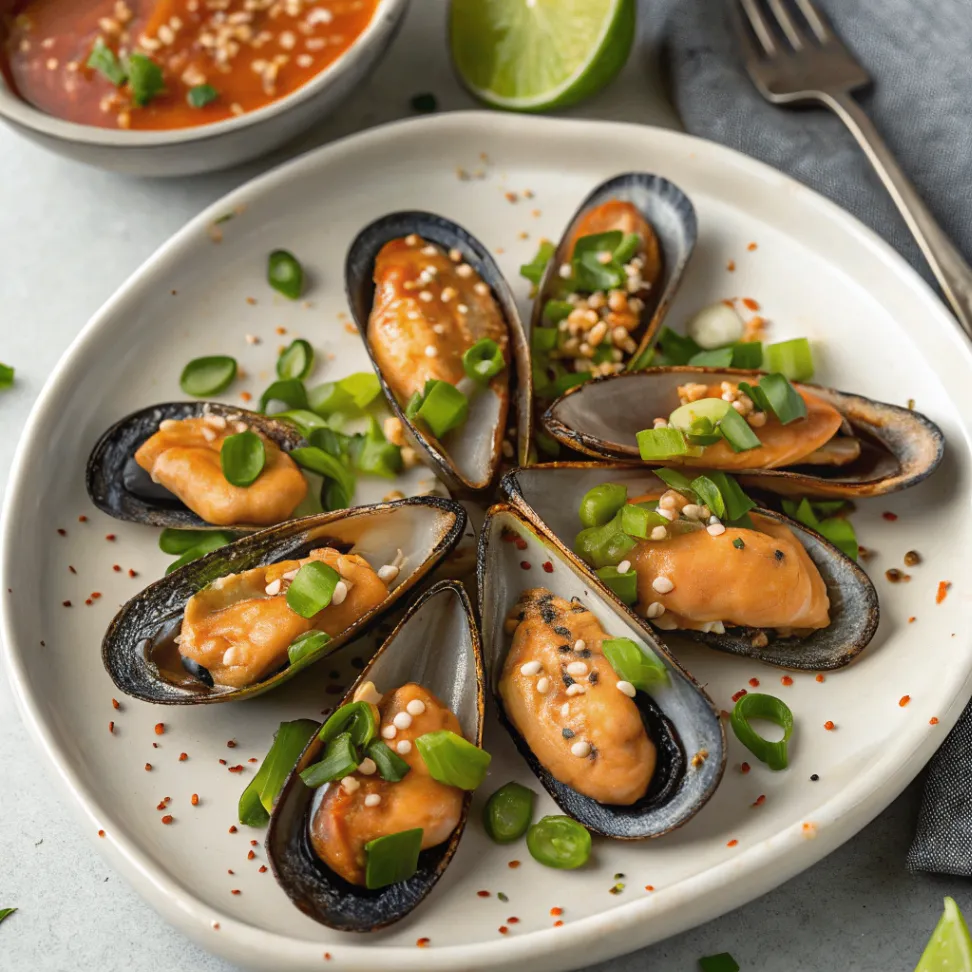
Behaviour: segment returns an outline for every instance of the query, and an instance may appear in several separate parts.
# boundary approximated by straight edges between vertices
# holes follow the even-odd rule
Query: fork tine
[[[793,48],[798,51],[805,47],[805,38],[803,33],[791,16],[789,11],[782,0],[768,0],[768,5],[780,28]]]
[[[738,0],[756,37],[766,54],[772,56],[777,53],[777,45],[772,33],[770,26],[755,0]]]
[[[728,11],[730,20],[738,41],[742,48],[743,58],[745,66],[749,70],[763,59],[765,53],[757,43],[749,24],[744,18],[740,5],[741,0],[728,0]]]
[[[817,39],[821,43],[830,43],[837,39],[811,0],[795,0],[796,3]]]

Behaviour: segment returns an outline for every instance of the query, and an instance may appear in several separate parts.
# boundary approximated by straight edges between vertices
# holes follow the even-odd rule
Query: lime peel
[[[972,937],[962,914],[955,901],[950,897],[944,897],[944,911],[916,967],[915,972],[972,972]]]

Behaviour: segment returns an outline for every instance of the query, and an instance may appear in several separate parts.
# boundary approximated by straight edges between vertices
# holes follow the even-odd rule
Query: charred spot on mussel
[[[210,688],[214,688],[215,683],[212,675],[209,670],[192,659],[181,655],[181,661],[183,666],[192,676],[205,685]]]

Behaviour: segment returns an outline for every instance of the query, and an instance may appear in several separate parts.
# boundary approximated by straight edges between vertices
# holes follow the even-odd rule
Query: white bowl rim
[[[294,92],[253,111],[228,119],[188,128],[139,131],[105,128],[67,121],[36,108],[17,95],[0,71],[0,118],[34,132],[66,142],[124,150],[165,146],[190,145],[256,126],[312,98],[347,74],[368,48],[393,28],[404,14],[410,0],[378,0],[374,13],[363,31],[343,54]]]

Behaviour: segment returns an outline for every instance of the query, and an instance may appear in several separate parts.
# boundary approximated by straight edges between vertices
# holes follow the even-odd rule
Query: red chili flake
[[[279,326],[275,328],[275,332],[279,335],[283,335],[287,333],[287,329],[283,326]]]
[[[509,928],[505,925],[501,925],[498,929],[499,933],[504,935],[508,933]]]
[[[110,533],[105,535],[106,542],[107,541],[112,542],[116,540],[116,535],[112,533]]]
[[[110,721],[108,725],[110,733],[114,733],[114,728],[115,724],[114,721]]]
[[[228,830],[229,833],[233,834],[237,832],[237,828],[235,825],[231,825]]]
[[[507,917],[507,924],[516,924],[520,922],[519,918],[515,916]]]
[[[521,863],[519,860],[513,860],[508,862],[508,867],[511,869],[515,869],[519,867]]]
[[[563,920],[558,920],[553,923],[553,927],[562,927],[564,924]]]
[[[901,708],[907,706],[911,699],[910,695],[906,694],[900,698],[898,703]]]
[[[257,302],[256,298],[250,296],[245,298],[247,304],[251,305],[251,306],[256,304]]]
[[[416,940],[416,946],[420,948],[426,948],[430,943],[430,939],[426,937],[423,937]]]
[[[120,704],[117,699],[113,698],[111,700],[112,705],[114,709],[118,710],[121,708]]]
[[[259,873],[265,873],[268,869],[266,865],[261,865],[259,869],[258,868]]]
[[[161,722],[155,725],[154,730],[156,735],[162,735],[165,731],[165,724]]]
[[[152,769],[152,764],[147,762],[144,766],[145,771],[151,771]]]
[[[938,717],[931,717],[929,721],[929,725],[936,725],[940,722],[939,721]]]
[[[650,885],[646,885],[645,888],[646,891],[652,892],[655,890],[654,886]]]
[[[130,568],[127,573],[130,578],[134,578],[138,576],[137,572],[133,569]]]
[[[327,952],[324,953],[324,958],[327,962],[331,960],[331,953]]]
[[[477,896],[481,898],[487,898],[491,896],[491,892],[487,890],[481,890],[477,892]]]
[[[189,758],[188,757],[187,753],[183,752],[178,756],[179,761],[185,761]]]
[[[527,541],[523,538],[519,536],[514,537],[514,544],[518,550],[523,550],[527,549],[528,545]]]
[[[829,720],[823,724],[826,731],[832,731],[836,728],[834,721]]]
[[[504,196],[508,202],[513,203],[517,202],[518,198],[517,194],[513,191],[509,191],[504,194]]]
[[[913,623],[917,620],[915,616],[912,616],[908,618],[908,623]]]
[[[734,306],[733,300],[731,299],[723,299],[722,302],[725,305],[731,308]]]
[[[240,895],[241,891],[238,889],[232,889],[230,894],[236,895]]]
[[[787,675],[781,676],[781,684],[785,686],[791,686],[793,683],[793,678]]]
[[[76,575],[77,571],[72,565],[68,565],[69,572]]]
[[[766,795],[759,795],[752,805],[754,807],[760,806],[764,803],[766,799]]]
[[[815,680],[819,683],[823,683],[825,681],[825,677],[823,673],[819,673],[815,676]]]
[[[219,930],[220,928],[220,924],[221,923],[213,921],[211,927],[215,930]]]
[[[101,592],[94,591],[91,595],[92,599],[98,599],[102,596]]]
[[[531,564],[526,560],[520,562],[520,569],[527,570],[531,569]]]
[[[165,810],[167,805],[167,801],[163,798],[156,807],[157,811],[161,811]]]
[[[758,687],[760,683],[758,678],[749,678],[749,683],[751,687]]]
[[[229,740],[226,744],[228,748],[235,748],[237,744],[235,740]]]
[[[244,403],[252,401],[252,394],[247,391],[242,391],[240,394],[240,398]]]
[[[254,847],[258,845],[258,841],[254,839],[250,839],[250,845]]]
[[[70,600],[66,600],[62,602],[62,606],[69,608],[72,606],[72,602]]]
[[[732,700],[734,703],[744,696],[748,694],[747,689],[742,689],[731,696]]]
[[[99,829],[98,834],[99,838],[103,838],[107,835],[103,829]]]
[[[114,564],[112,568],[114,572],[120,572],[122,571],[122,567],[118,564]]]
[[[554,573],[554,566],[552,562],[548,561],[542,564],[543,570],[548,573]]]
[[[247,760],[248,763],[257,763],[258,759],[254,757],[252,757]]]
[[[217,761],[222,765],[227,765],[227,761],[221,758]]]
[[[738,844],[738,840],[736,839],[732,839],[727,842],[726,846],[731,848],[737,846]]]
[[[950,581],[939,581],[936,597],[936,604],[941,604],[945,599],[949,590],[952,585]]]
[[[199,802],[198,794],[192,793],[190,802],[193,806],[197,806]]]
[[[563,909],[559,907],[551,908],[549,914],[554,917],[557,917],[563,914]]]
[[[750,242],[747,247],[747,250],[751,252],[756,250],[758,245],[754,242]]]
[[[882,513],[882,518],[889,522],[893,522],[898,519],[898,515],[890,511],[886,511]]]
[[[171,824],[173,820],[173,816],[168,814],[161,818],[161,822],[165,825]]]
[[[87,522],[89,518],[85,515],[83,514],[78,516],[78,522],[83,523]]]
[[[232,869],[228,869],[227,872],[228,875],[234,875],[235,873]]]
[[[729,260],[727,264],[726,269],[730,272],[735,272],[735,263],[733,260]]]
[[[89,598],[85,600],[85,604],[86,606],[90,606],[94,603],[92,599],[90,598]]]
[[[741,299],[742,304],[748,309],[755,312],[760,309],[759,305],[757,301],[749,297],[745,297]]]
[[[62,528],[58,528],[57,533],[62,537],[67,535],[67,531],[66,530]]]
[[[751,768],[750,764],[747,762],[742,762],[740,766],[740,773],[746,774],[750,772]]]
[[[253,860],[256,856],[254,851],[252,849],[248,851],[247,856],[247,860]]]
[[[232,773],[241,773],[244,769],[243,765],[237,765],[232,767],[228,767],[228,771]]]

